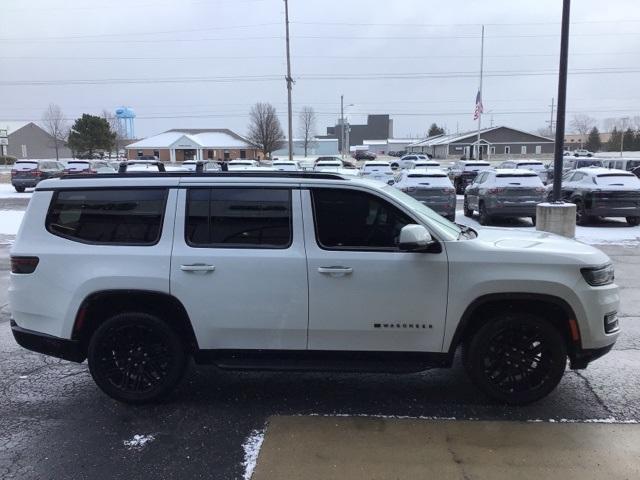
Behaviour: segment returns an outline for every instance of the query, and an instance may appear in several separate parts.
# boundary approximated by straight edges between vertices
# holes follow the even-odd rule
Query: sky
[[[284,0],[28,0],[2,0],[0,33],[0,126],[7,121],[39,121],[49,102],[57,103],[70,121],[84,113],[98,114],[125,105],[136,111],[136,137],[145,137],[173,128],[229,128],[240,134],[247,133],[250,107],[256,102],[273,103],[287,132]],[[483,125],[506,125],[529,131],[547,128],[557,85],[562,0],[446,0],[289,0],[293,88],[294,137],[298,129],[298,115],[303,106],[312,106],[317,114],[316,131],[320,134],[340,116],[340,95],[344,95],[345,113],[351,123],[364,123],[367,114],[389,113],[394,121],[394,137],[422,137],[433,121],[452,133],[478,128],[473,116],[475,98],[479,85],[481,24],[485,25],[483,100]],[[609,117],[639,117],[640,3],[636,0],[576,0],[572,1],[567,115],[586,113],[602,122]]]

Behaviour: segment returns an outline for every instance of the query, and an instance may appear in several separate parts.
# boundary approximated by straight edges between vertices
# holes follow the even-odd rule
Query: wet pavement
[[[470,383],[457,359],[454,368],[409,375],[241,372],[223,372],[211,367],[193,367],[176,394],[163,403],[151,406],[133,407],[117,403],[101,393],[91,379],[86,364],[76,364],[32,353],[17,346],[10,333],[6,300],[9,237],[0,240],[0,479],[123,479],[148,478],[179,479],[224,479],[243,478],[244,440],[255,430],[263,429],[268,418],[275,415],[340,415],[505,420],[640,422],[640,278],[637,274],[640,258],[637,247],[602,247],[616,262],[618,284],[622,286],[622,336],[611,353],[580,372],[568,371],[558,388],[548,397],[533,405],[517,408],[498,405],[482,397]],[[153,436],[145,445],[126,444],[137,435]]]

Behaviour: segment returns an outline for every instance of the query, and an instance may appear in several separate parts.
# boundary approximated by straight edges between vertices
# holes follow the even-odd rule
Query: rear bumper
[[[10,323],[14,338],[19,345],[26,349],[47,355],[79,363],[85,361],[86,355],[78,341],[60,338],[26,329],[18,326],[16,322],[12,319]]]
[[[30,188],[34,187],[39,183],[40,179],[32,178],[12,178],[11,182],[14,187],[19,187]]]
[[[533,204],[529,205],[504,205],[500,206],[494,205],[487,205],[487,213],[492,216],[515,217],[531,217],[536,215],[537,204]]]

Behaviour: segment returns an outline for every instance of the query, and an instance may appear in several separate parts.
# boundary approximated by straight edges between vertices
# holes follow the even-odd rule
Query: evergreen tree
[[[81,157],[91,158],[96,150],[110,151],[113,147],[116,139],[116,133],[111,131],[108,121],[100,117],[87,114],[83,114],[81,118],[77,119],[74,123],[68,137],[68,145],[74,153],[76,157],[83,158]]]
[[[588,139],[586,143],[585,148],[590,151],[595,152],[599,151],[601,149],[602,145],[598,128],[594,126],[591,130],[589,134]]]
[[[434,122],[435,123],[432,123],[428,131],[428,135],[429,137],[439,135],[441,135],[445,133],[444,128],[440,127]]]
[[[635,137],[636,137],[634,132],[630,127],[624,132],[623,139],[623,150],[626,151],[631,151],[635,150]]]
[[[635,132],[634,139],[633,151],[640,151],[640,130],[636,130]]]
[[[617,128],[615,126],[611,132],[611,135],[609,140],[607,143],[607,150],[610,151],[619,151],[621,145],[620,145],[622,137],[621,132],[618,132]]]

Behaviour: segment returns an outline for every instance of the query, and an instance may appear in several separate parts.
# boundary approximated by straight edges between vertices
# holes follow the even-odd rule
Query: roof
[[[422,146],[427,146],[446,145],[470,138],[476,137],[473,143],[477,140],[478,133],[481,135],[488,132],[499,129],[504,128],[529,135],[532,135],[546,140],[553,143],[553,139],[552,139],[528,132],[505,126],[496,126],[494,127],[488,127],[480,130],[470,131],[453,134],[448,134],[433,136],[409,145],[409,147]],[[484,139],[480,138],[482,142]]]
[[[624,170],[612,169],[605,168],[601,167],[583,167],[575,170],[582,172],[596,175],[596,176],[608,174],[612,174],[630,176],[636,176],[632,172]]]
[[[256,148],[253,144],[245,138],[228,129],[172,129],[154,136],[149,137],[127,145],[125,148],[130,149],[171,148],[180,147],[180,143],[183,143],[183,147],[190,148]]]
[[[537,174],[531,170],[523,169],[496,168],[496,169],[492,170],[497,174],[504,174],[516,176],[537,176]]]
[[[10,135],[16,131],[34,122],[16,121],[4,121],[0,120],[0,129],[7,129],[8,131],[7,133]]]

